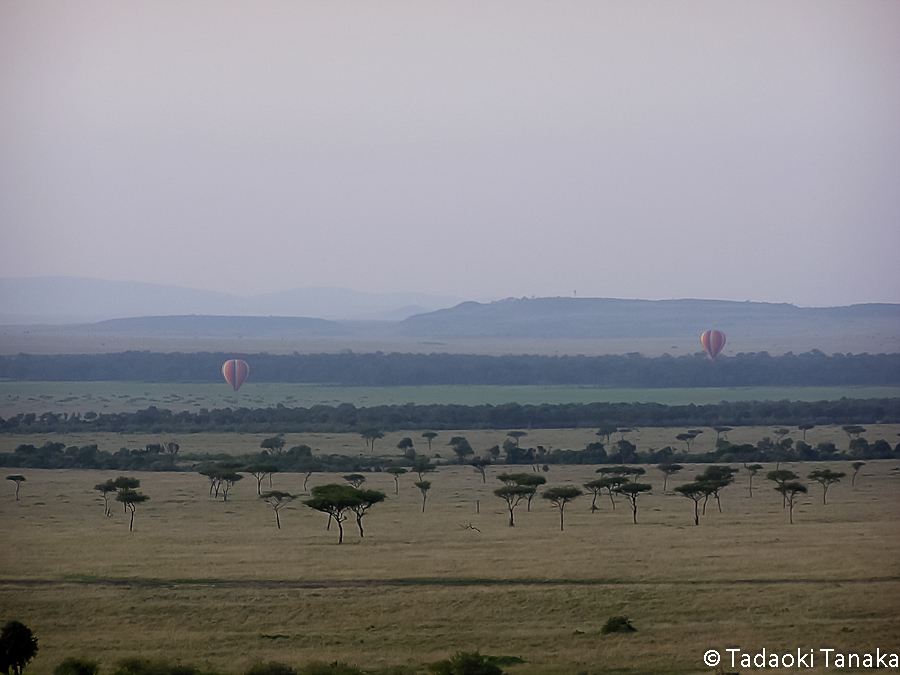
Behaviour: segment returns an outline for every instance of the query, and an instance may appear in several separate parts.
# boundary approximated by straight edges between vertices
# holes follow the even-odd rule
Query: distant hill
[[[900,337],[900,304],[868,304],[831,308],[799,308],[792,305],[708,300],[674,300],[656,301],[584,298],[538,298],[534,299],[511,299],[488,303],[465,302],[454,307],[409,317],[397,324],[396,333],[409,336],[446,338],[461,337],[510,338],[581,338],[676,337],[697,336],[705,330],[713,328],[735,334],[756,334],[770,332],[781,334],[817,331],[874,331]]]
[[[203,316],[190,315],[186,316],[168,316],[116,319],[70,327],[70,330],[113,335],[171,336],[202,337],[242,337],[247,336],[276,338],[334,336],[348,335],[351,331],[341,323],[314,318],[290,317]]]
[[[452,306],[461,299],[420,293],[367,293],[339,288],[304,288],[246,297],[225,293],[185,288],[170,285],[68,277],[0,278],[0,325],[88,323],[111,319],[145,316],[197,315],[240,316],[285,316],[348,320],[400,320],[414,314]]]

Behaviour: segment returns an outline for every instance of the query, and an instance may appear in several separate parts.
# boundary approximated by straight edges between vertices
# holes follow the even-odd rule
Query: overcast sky
[[[300,287],[331,286],[381,292],[412,290],[474,299],[564,295],[657,299],[688,297],[779,302],[808,306],[900,301],[900,1],[629,1],[239,2],[234,0],[153,2],[0,0],[0,277],[67,275],[165,283],[248,295]]]

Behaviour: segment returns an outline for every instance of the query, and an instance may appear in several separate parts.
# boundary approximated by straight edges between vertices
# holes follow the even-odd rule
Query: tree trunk
[[[277,527],[280,531],[280,519],[279,515],[278,510],[275,510],[276,520]]]

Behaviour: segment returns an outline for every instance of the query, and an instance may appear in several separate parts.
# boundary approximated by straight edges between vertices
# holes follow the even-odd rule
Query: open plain
[[[132,656],[162,658],[224,673],[241,673],[255,662],[277,660],[298,666],[313,660],[346,661],[365,667],[400,665],[417,668],[461,650],[520,657],[526,661],[508,672],[530,674],[712,672],[701,660],[708,649],[779,652],[816,650],[815,667],[803,672],[826,672],[819,648],[858,653],[900,651],[900,462],[868,461],[851,489],[849,476],[829,490],[827,506],[816,482],[795,508],[793,526],[763,470],[755,479],[752,499],[744,470],[722,494],[722,513],[710,502],[698,528],[693,525],[693,503],[671,491],[705,467],[690,464],[662,490],[662,474],[646,466],[653,493],[639,497],[636,525],[628,502],[601,497],[593,514],[589,495],[568,504],[563,532],[557,510],[541,498],[515,508],[516,527],[509,527],[506,504],[493,495],[497,474],[512,467],[490,467],[486,482],[468,466],[443,466],[425,477],[433,483],[424,508],[414,475],[401,476],[397,495],[390,474],[369,472],[365,486],[389,495],[364,518],[365,538],[361,538],[352,519],[344,524],[344,544],[338,545],[336,526],[326,529],[326,516],[303,506],[302,474],[276,474],[273,487],[299,496],[281,512],[281,530],[249,477],[235,485],[226,502],[208,495],[208,480],[195,473],[140,473],[141,489],[151,500],[137,508],[133,533],[117,503],[108,518],[94,485],[116,476],[104,472],[27,470],[18,503],[9,482],[0,499],[0,607],[35,630],[41,651],[27,672],[46,675],[67,655],[100,660],[102,673],[110,673],[119,659]],[[595,466],[553,467],[545,474],[549,485],[580,485],[595,478]],[[629,617],[637,633],[601,635],[603,623],[617,614]],[[847,462],[786,465],[804,478],[814,467],[848,471]],[[342,481],[338,474],[314,474],[309,485]],[[222,445],[211,435],[210,453]]]

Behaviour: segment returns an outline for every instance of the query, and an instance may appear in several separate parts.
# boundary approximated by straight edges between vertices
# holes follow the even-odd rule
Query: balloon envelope
[[[227,383],[232,386],[234,391],[237,391],[245,381],[249,373],[249,366],[245,361],[238,359],[232,359],[224,363],[222,367],[222,373]]]
[[[707,330],[701,337],[701,342],[705,350],[711,359],[715,359],[726,343],[726,336],[721,332],[717,330]]]

